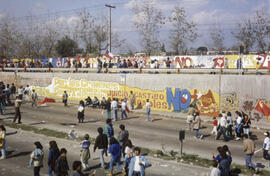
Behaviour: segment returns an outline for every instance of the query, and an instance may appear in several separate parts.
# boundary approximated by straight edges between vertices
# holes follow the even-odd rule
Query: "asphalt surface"
[[[105,123],[105,113],[99,109],[86,108],[85,115],[85,123],[81,124],[77,124],[77,106],[73,106],[65,107],[61,104],[50,104],[47,106],[37,108],[33,108],[28,104],[23,104],[21,109],[22,113],[22,123],[42,128],[47,128],[60,131],[67,132],[73,129],[82,137],[86,132],[93,138],[97,136],[96,130],[99,126],[103,127]],[[129,131],[130,137],[134,145],[157,150],[162,150],[167,153],[173,150],[179,152],[179,145],[178,134],[180,129],[185,129],[186,127],[185,119],[175,119],[167,118],[157,115],[151,117],[155,120],[152,122],[145,121],[145,115],[140,113],[130,113],[128,119],[114,122],[113,121],[116,137],[118,133],[120,124],[125,124],[127,130]],[[196,154],[203,157],[211,159],[213,153],[215,153],[218,146],[226,144],[228,145],[232,153],[234,163],[244,164],[244,154],[242,148],[242,141],[236,141],[232,140],[228,142],[223,142],[222,140],[216,141],[213,136],[210,136],[211,127],[211,123],[203,123],[203,128],[201,131],[206,137],[202,140],[196,139],[193,137],[194,133],[186,130],[186,133],[183,152],[191,154]],[[263,132],[256,129],[251,129],[258,150],[261,147],[263,142]],[[12,120],[14,111],[12,106],[7,108],[7,115],[1,117],[4,120]],[[258,152],[254,157],[254,161],[263,165],[269,165],[262,158],[262,153]],[[170,170],[169,166],[174,164],[160,164],[163,166],[157,165],[162,170]],[[174,168],[175,173],[171,171],[169,175],[179,174]],[[17,143],[13,145],[17,147]],[[46,123],[41,123],[42,120]]]

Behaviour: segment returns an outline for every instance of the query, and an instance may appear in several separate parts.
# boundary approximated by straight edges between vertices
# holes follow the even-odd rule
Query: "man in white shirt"
[[[125,100],[123,99],[122,98],[121,109],[121,117],[122,121],[125,115],[126,120],[128,116],[127,116],[126,112],[127,104]]]
[[[263,155],[264,159],[269,160],[270,160],[270,156],[268,152],[270,148],[270,143],[269,132],[266,132],[264,133],[265,137],[263,147]]]
[[[220,128],[217,135],[216,140],[217,140],[219,139],[222,134],[225,142],[226,141],[228,140],[226,135],[225,133],[226,131],[227,121],[226,117],[221,114],[219,114],[220,120],[219,122]]]
[[[115,98],[113,98],[113,100],[111,104],[111,108],[113,112],[113,120],[116,121],[117,121],[117,116],[118,104]]]
[[[140,149],[139,147],[135,147],[134,150],[134,154],[136,155],[132,157],[130,161],[129,167],[129,171],[128,176],[145,176],[145,168],[150,166],[150,162],[149,164],[145,157],[145,156],[140,155]]]

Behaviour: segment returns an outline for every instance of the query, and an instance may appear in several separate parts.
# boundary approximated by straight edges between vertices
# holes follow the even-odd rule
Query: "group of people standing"
[[[129,137],[129,132],[125,129],[125,125],[122,124],[119,126],[120,130],[118,137],[115,137],[114,130],[111,119],[107,119],[104,128],[100,127],[97,128],[98,135],[95,140],[95,143],[93,147],[93,152],[96,152],[97,149],[99,153],[100,162],[100,166],[104,169],[109,169],[108,176],[112,176],[114,164],[117,166],[123,176],[145,176],[145,168],[150,167],[150,164],[145,157],[141,155],[141,149],[138,147],[133,147],[132,143]],[[56,141],[49,141],[48,162],[47,160],[48,168],[48,175],[51,176],[55,175],[60,176],[69,176],[69,166],[67,158],[67,151],[65,148],[59,149]],[[85,176],[82,171],[89,170],[89,159],[91,158],[90,149],[91,144],[89,135],[85,134],[84,139],[80,144],[81,149],[80,156],[80,161],[73,161],[73,169],[72,176]],[[34,143],[36,147],[33,151],[30,156],[29,166],[33,166],[34,176],[39,176],[40,170],[43,166],[44,152],[42,144],[38,141]],[[104,155],[107,156],[108,151],[110,154],[110,160],[108,165],[106,164],[104,159]],[[92,176],[96,174],[94,170],[90,175]]]
[[[118,111],[121,110],[121,120],[127,119],[128,117],[128,113],[135,109],[135,96],[131,90],[128,99],[129,97],[129,104],[127,98],[121,99],[120,102],[118,98],[112,98],[108,97],[107,100],[103,97],[100,103],[96,96],[92,102],[91,96],[90,98],[89,96],[85,99],[85,103],[82,99],[79,103],[78,108],[77,118],[79,123],[83,123],[85,107],[92,107],[94,108],[99,107],[105,110],[106,112],[106,117],[107,119],[111,119],[114,121],[118,121]],[[151,104],[148,98],[145,105],[146,111],[146,121],[152,121],[152,119],[150,116],[151,108]],[[63,100],[65,107],[66,105],[68,95],[65,90],[63,96]]]

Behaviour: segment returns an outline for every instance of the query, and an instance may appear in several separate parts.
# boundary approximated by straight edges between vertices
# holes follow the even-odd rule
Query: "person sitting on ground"
[[[89,108],[92,104],[92,101],[89,95],[85,100],[86,102],[85,101],[85,106],[89,106]]]
[[[98,99],[95,95],[93,102],[93,107],[95,108],[99,106],[100,104]]]
[[[101,105],[100,103],[102,109],[105,109],[106,105],[106,100],[104,96],[101,101]]]
[[[95,170],[90,174],[84,174],[82,171],[82,165],[81,161],[74,161],[73,164],[72,168],[73,166],[73,171],[72,176],[95,176],[96,170]]]

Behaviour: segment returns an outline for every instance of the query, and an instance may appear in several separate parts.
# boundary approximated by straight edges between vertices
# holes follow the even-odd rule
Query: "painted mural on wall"
[[[225,93],[221,95],[220,102],[220,107],[222,110],[229,111],[235,111],[239,110],[239,104],[240,106],[239,99],[236,92],[231,92],[233,93]]]
[[[194,89],[190,90],[177,88],[167,88],[162,91],[157,91],[135,88],[123,85],[113,82],[89,81],[83,79],[79,80],[75,80],[70,78],[64,79],[54,77],[51,84],[46,87],[32,86],[31,88],[36,90],[38,95],[55,98],[61,99],[64,91],[66,90],[69,95],[69,99],[74,100],[83,100],[89,96],[92,98],[96,97],[101,100],[102,97],[109,98],[107,97],[122,99],[129,96],[131,90],[135,95],[135,107],[140,107],[144,108],[147,99],[149,99],[151,103],[151,109],[154,110],[172,112],[172,111],[183,112],[187,112],[190,107],[194,107],[196,109],[204,116],[212,116],[217,115],[218,111],[219,98],[218,94],[210,90],[203,91],[198,89]]]
[[[232,69],[237,68],[237,64],[240,58],[240,55],[204,55],[202,56],[177,56],[169,57],[171,61],[171,68],[230,68]],[[24,63],[27,67],[31,65],[30,62],[32,61],[37,67],[41,67],[41,65],[45,66],[51,63],[54,68],[66,68],[71,67],[71,68],[75,67],[75,63],[80,63],[83,68],[97,68],[97,58],[93,57],[68,57],[64,58],[36,58],[32,59],[28,58],[15,58],[11,60],[15,63],[19,61]],[[109,59],[105,57],[100,58],[104,63],[104,61],[113,63],[116,68],[120,64],[119,60],[130,60],[133,64],[136,60],[138,63],[142,62],[144,68],[151,68],[151,61],[155,60],[159,63],[159,68],[166,68],[166,61],[168,56],[132,57],[117,57],[119,56]],[[266,54],[256,55],[251,54],[247,55],[242,55],[242,64],[243,68],[247,68],[249,69],[253,68],[270,69],[270,55]]]

